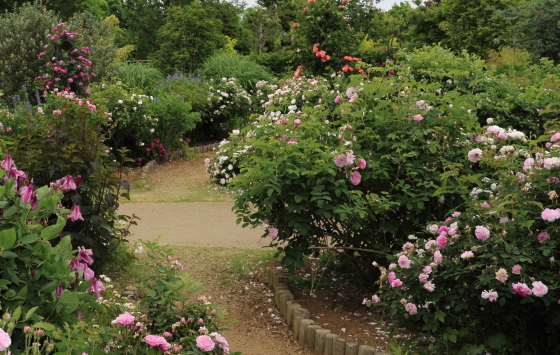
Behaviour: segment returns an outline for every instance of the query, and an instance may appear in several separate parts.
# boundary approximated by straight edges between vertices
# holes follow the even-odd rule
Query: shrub
[[[556,271],[560,262],[556,260],[558,225],[558,197],[555,191],[558,180],[556,175],[560,159],[557,152],[558,128],[556,121],[546,127],[547,135],[528,141],[521,132],[508,131],[497,126],[490,126],[481,134],[471,134],[472,148],[463,158],[464,164],[472,165],[479,173],[467,175],[457,170],[445,178],[458,181],[457,187],[465,202],[443,222],[428,225],[427,232],[421,231],[394,256],[388,269],[382,268],[379,295],[393,317],[408,326],[424,330],[426,336],[435,336],[437,349],[451,354],[518,353],[536,353],[551,354],[559,352],[560,312],[557,308],[559,275]],[[377,294],[372,300],[379,301]]]
[[[288,72],[290,75],[297,66],[295,55],[292,51],[280,51],[276,52],[270,52],[266,53],[254,54],[250,55],[250,58],[258,64],[267,68],[275,75],[279,77],[284,77]]]
[[[201,75],[206,79],[212,79],[217,82],[224,78],[235,78],[237,83],[243,87],[247,91],[255,88],[255,84],[262,80],[270,80],[273,78],[266,68],[258,64],[249,58],[238,54],[224,51],[218,51],[204,62],[200,70]]]
[[[21,7],[17,7],[13,13],[1,13],[0,18],[0,35],[2,39],[0,46],[0,82],[2,82],[2,91],[8,100],[17,93],[24,84],[31,88],[33,80],[42,70],[43,62],[37,58],[37,54],[43,51],[42,47],[45,43],[45,37],[48,32],[57,22],[57,17],[52,11],[48,11],[38,3],[24,3]]]
[[[156,83],[160,82],[163,78],[163,74],[158,70],[141,63],[133,63],[131,64],[125,64],[119,67],[118,72],[118,76],[123,82],[132,87],[139,88],[145,90],[150,89],[154,87]]]

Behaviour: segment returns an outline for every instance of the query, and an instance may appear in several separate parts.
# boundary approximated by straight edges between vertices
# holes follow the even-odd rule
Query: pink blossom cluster
[[[157,349],[160,353],[163,353],[167,351],[171,348],[171,346],[163,336],[151,335],[147,335],[144,339],[147,344],[152,347]]]
[[[207,335],[201,335],[196,338],[196,344],[199,349],[203,351],[209,352],[214,350],[217,344],[221,349],[223,354],[228,354],[230,353],[229,349],[229,345],[226,339],[218,333],[214,332]]]
[[[365,159],[360,159],[356,160],[356,158],[352,150],[347,153],[338,155],[334,158],[334,162],[337,167],[343,167],[347,165],[351,165],[356,164],[349,173],[348,176],[349,180],[355,185],[358,185],[361,181],[361,174],[356,169],[365,169],[367,163]]]
[[[116,319],[112,321],[112,324],[123,325],[129,325],[134,324],[135,320],[135,316],[129,313],[130,312],[125,312],[117,317]]]

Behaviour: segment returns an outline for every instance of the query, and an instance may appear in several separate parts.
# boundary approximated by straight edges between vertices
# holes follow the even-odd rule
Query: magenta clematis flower
[[[28,185],[23,187],[20,192],[21,200],[25,203],[30,203],[32,199],[33,191],[34,193],[34,186],[30,184]]]
[[[68,175],[50,184],[51,189],[64,192],[67,192],[71,190],[75,190],[76,189],[76,185],[72,176]]]
[[[101,297],[99,293],[100,290],[105,291],[106,289],[102,282],[97,280],[96,278],[93,278],[91,286],[86,290],[86,292],[95,294],[96,298],[100,298]]]
[[[68,219],[74,222],[74,221],[79,220],[84,220],[80,212],[80,207],[76,205],[72,207],[72,211],[67,215]]]
[[[55,293],[57,297],[61,296],[63,292],[63,288],[62,284],[59,284],[57,288]]]
[[[85,247],[81,246],[83,247],[78,247],[78,251],[77,260],[86,262],[89,266],[90,265],[93,263],[93,259],[89,256],[93,255],[93,253],[91,249],[85,249]]]
[[[15,167],[15,165],[12,159],[11,155],[7,154],[5,158],[0,164],[0,167],[5,170],[7,171],[11,170],[12,167]]]

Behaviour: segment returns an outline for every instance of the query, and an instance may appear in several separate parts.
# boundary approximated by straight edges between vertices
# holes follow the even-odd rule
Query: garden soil
[[[180,159],[156,167],[146,183],[135,183],[131,191],[131,202],[121,204],[118,210],[119,214],[139,216],[138,224],[131,227],[131,243],[136,239],[151,240],[162,234],[160,243],[175,246],[175,254],[193,279],[198,280],[202,283],[203,291],[200,295],[212,296],[214,301],[227,312],[227,319],[238,321],[226,326],[232,330],[222,333],[229,340],[231,351],[241,351],[243,355],[311,355],[311,352],[300,347],[293,339],[293,335],[276,315],[270,290],[264,282],[264,271],[260,268],[248,279],[240,280],[234,277],[227,265],[227,248],[225,254],[216,251],[218,247],[259,249],[268,244],[265,240],[261,240],[262,231],[243,228],[235,223],[237,219],[232,211],[233,202],[201,202],[153,203],[168,194],[174,202],[183,199],[179,196],[185,191],[178,187],[187,182],[209,182],[208,175],[205,171],[203,160],[204,156],[190,159]],[[127,177],[132,184],[140,171],[134,170]],[[142,193],[143,188],[151,193]]]

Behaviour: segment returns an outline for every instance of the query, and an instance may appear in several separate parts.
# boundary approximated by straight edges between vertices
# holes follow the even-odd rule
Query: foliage
[[[560,6],[557,1],[549,0],[539,0],[537,1],[521,1],[513,4],[508,8],[498,12],[498,16],[510,24],[507,30],[508,33],[504,36],[511,45],[525,49],[531,53],[536,58],[548,57],[557,63],[560,59],[560,26],[557,21],[560,15]]]
[[[559,160],[556,148],[558,138],[557,125],[554,121],[546,127],[547,135],[528,141],[520,131],[508,131],[495,125],[487,127],[483,133],[471,135],[471,150],[464,158],[465,164],[472,164],[477,174],[466,174],[455,168],[444,179],[458,181],[455,185],[465,201],[446,221],[427,226],[428,232],[419,232],[419,237],[414,236],[393,259],[388,271],[382,268],[380,283],[381,299],[394,317],[404,324],[422,329],[426,336],[435,335],[439,350],[458,354],[495,352],[502,353],[556,353],[560,347],[558,340],[560,314],[557,307],[558,279],[556,253],[558,248],[555,236],[558,231],[556,211],[558,197],[554,189],[559,180],[555,176]],[[438,193],[448,192],[454,189],[442,188]],[[372,299],[376,302],[380,299],[376,296]]]
[[[140,88],[145,90],[149,88],[153,88],[155,84],[163,79],[163,74],[158,70],[141,63],[134,63],[130,64],[125,64],[119,67],[118,72],[118,78],[128,85],[132,87]]]
[[[281,26],[281,21],[278,15],[278,11],[271,9],[265,9],[258,7],[247,9],[247,11],[243,20],[243,25],[249,35],[247,40],[251,43],[249,45],[253,53],[261,54],[267,52],[274,52],[278,44],[277,42],[284,32]]]
[[[302,10],[294,26],[293,34],[294,38],[292,45],[297,54],[298,62],[314,75],[329,74],[340,69],[344,66],[344,57],[355,55],[361,39],[347,21],[346,5],[347,1],[335,1],[315,0],[310,2]]]
[[[87,267],[92,264],[91,250],[80,249],[76,258],[72,246],[70,234],[66,229],[67,221],[74,221],[81,218],[80,209],[60,207],[64,191],[71,191],[77,189],[72,176],[53,182],[48,186],[36,188],[37,182],[17,167],[9,154],[2,162],[0,172],[3,178],[0,190],[0,202],[3,212],[3,217],[0,224],[0,247],[2,251],[0,261],[0,288],[2,292],[2,308],[12,313],[5,313],[3,318],[10,333],[15,329],[12,340],[17,350],[27,336],[20,330],[25,326],[34,325],[47,328],[62,325],[66,323],[73,324],[77,322],[76,312],[83,312],[90,307],[94,307],[94,298],[88,295],[104,287],[95,277],[94,272]]]
[[[37,58],[37,53],[42,52],[46,34],[57,22],[57,16],[51,11],[47,11],[39,4],[25,4],[17,9],[12,13],[1,13],[0,18],[0,35],[2,39],[0,43],[0,81],[2,85],[1,90],[8,99],[15,95],[25,83],[31,89],[33,78],[43,71],[43,62]]]
[[[268,81],[272,79],[271,75],[266,68],[258,64],[249,58],[238,54],[219,51],[206,60],[200,69],[201,76],[207,79],[212,79],[217,82],[224,78],[235,78],[237,83],[243,87],[247,91],[254,89],[257,82],[264,80]]]
[[[184,73],[193,73],[204,60],[211,55],[216,49],[223,48],[227,41],[221,32],[222,24],[215,13],[203,7],[199,1],[193,1],[190,5],[179,7],[173,7],[168,10],[167,22],[159,29],[157,37],[159,48],[151,57],[154,62],[154,66],[158,68],[165,74],[170,74],[176,69]]]
[[[71,236],[73,245],[91,248],[99,265],[110,256],[110,252],[128,232],[117,228],[116,223],[120,218],[117,213],[118,199],[122,192],[121,187],[126,191],[130,187],[121,184],[122,173],[120,168],[126,159],[124,151],[114,152],[118,161],[109,155],[110,149],[102,143],[109,135],[104,129],[107,125],[109,116],[100,111],[89,101],[83,101],[70,93],[63,94],[59,92],[48,96],[45,104],[40,107],[12,114],[8,113],[1,119],[6,127],[11,125],[15,128],[5,137],[3,150],[11,154],[28,173],[35,183],[41,185],[71,175],[79,181],[77,190],[67,192],[61,201],[64,207],[79,206],[84,219],[70,222],[65,227],[66,234]]]
[[[100,20],[108,15],[109,8],[107,0],[44,0],[40,1],[35,0],[0,0],[0,12],[4,13],[6,11],[10,12],[19,6],[24,6],[30,4],[35,5],[41,3],[48,11],[52,11],[65,20],[70,18],[80,12],[88,12],[94,15]]]
[[[286,50],[282,51],[273,52],[257,54],[253,54],[249,57],[260,65],[265,67],[269,69],[273,74],[277,76],[282,77],[286,75],[286,73],[292,73],[294,68],[297,66],[296,61],[295,54],[293,51]]]

